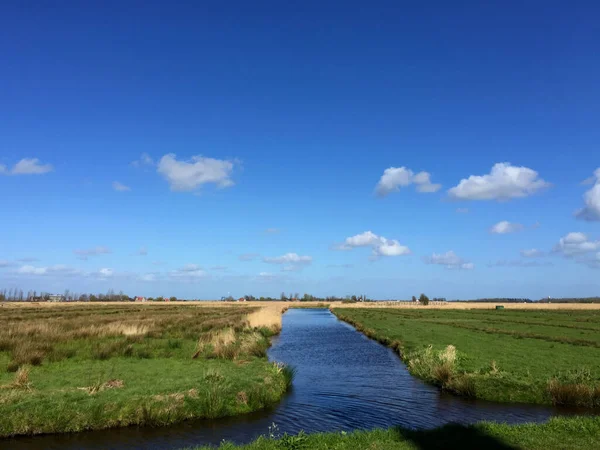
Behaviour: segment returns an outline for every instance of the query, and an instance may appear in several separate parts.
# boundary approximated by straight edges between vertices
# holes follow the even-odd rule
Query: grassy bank
[[[50,308],[5,309],[0,317],[0,404],[0,436],[75,431],[132,425],[165,425],[192,418],[213,418],[250,412],[277,402],[289,386],[292,374],[288,368],[267,362],[266,354],[270,337],[280,330],[281,318],[279,309],[227,307],[215,308],[184,306],[127,304],[123,305],[85,305]]]
[[[307,435],[302,434],[295,436],[262,437],[247,445],[238,446],[224,442],[218,449],[225,450],[241,449],[246,450],[324,450],[328,449],[345,450],[407,450],[447,448],[498,450],[524,449],[531,450],[559,450],[600,448],[600,418],[577,417],[575,418],[555,418],[544,424],[507,425],[503,424],[485,423],[470,426],[450,425],[431,430],[411,430],[400,428],[394,428],[387,430],[359,431],[348,433],[323,433]],[[207,450],[212,447],[200,447],[195,450]]]
[[[458,310],[368,309],[336,308],[332,311],[341,319],[355,326],[358,330],[396,350],[407,364],[411,373],[456,394],[496,401],[600,407],[600,312],[596,311]]]

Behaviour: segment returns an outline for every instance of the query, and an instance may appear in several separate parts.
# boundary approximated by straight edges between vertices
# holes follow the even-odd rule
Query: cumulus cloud
[[[383,197],[404,187],[415,184],[417,192],[426,193],[430,193],[438,191],[442,185],[432,183],[430,174],[427,172],[420,172],[416,174],[411,170],[403,166],[401,167],[391,167],[384,170],[384,172],[376,186],[375,190],[376,194]]]
[[[12,266],[12,263],[10,261],[4,260],[0,260],[0,268],[3,268]]]
[[[529,168],[513,166],[509,163],[497,163],[492,168],[490,173],[482,176],[471,175],[469,178],[461,180],[458,185],[448,190],[448,194],[452,198],[463,200],[496,200],[501,201],[529,196],[537,192],[542,189],[549,187],[551,184],[540,178],[537,172]]]
[[[276,234],[280,232],[281,231],[277,228],[267,228],[265,231],[265,233],[270,234]]]
[[[594,173],[594,175],[591,179],[594,185],[584,195],[584,202],[585,206],[577,211],[576,210],[575,216],[579,219],[589,221],[600,221],[600,167]]]
[[[458,213],[465,214],[469,212],[469,209],[467,208],[457,208],[456,211]]]
[[[301,256],[296,253],[287,253],[283,255],[276,257],[264,257],[263,262],[271,264],[277,264],[282,265],[282,271],[297,271],[301,270],[308,265],[312,263],[312,256]]]
[[[525,228],[522,224],[516,223],[511,223],[507,221],[501,221],[491,227],[489,231],[493,234],[505,234],[517,232],[521,231]]]
[[[247,254],[242,254],[238,256],[238,259],[241,261],[247,262],[248,261],[252,261],[256,259],[259,255],[256,253],[245,253]]]
[[[193,156],[189,161],[177,160],[175,154],[167,154],[160,159],[157,166],[157,172],[163,176],[169,183],[171,190],[176,191],[193,191],[205,184],[211,183],[216,185],[220,188],[231,187],[234,183],[231,177],[235,162],[228,160],[222,160],[197,156]]]
[[[520,255],[523,257],[528,258],[532,258],[544,256],[545,253],[538,249],[533,248],[529,249],[526,249],[520,250]]]
[[[74,250],[74,253],[79,259],[86,260],[91,256],[95,256],[103,254],[111,254],[111,250],[108,248],[103,246],[99,246],[94,248],[88,249],[80,249]]]
[[[113,189],[116,191],[123,192],[130,191],[131,189],[130,187],[123,184],[117,181],[114,181],[112,184]]]
[[[376,258],[380,256],[396,256],[407,255],[411,253],[409,248],[400,244],[397,240],[385,238],[370,231],[368,231],[346,238],[344,242],[341,244],[334,246],[334,249],[341,250],[351,250],[358,247],[372,247],[372,257]]]
[[[42,164],[39,159],[35,158],[24,158],[17,162],[10,171],[5,165],[0,165],[0,174],[5,175],[39,175],[47,173],[53,171],[53,166],[50,164]]]
[[[462,269],[469,270],[474,268],[474,264],[465,260],[457,255],[453,251],[449,251],[442,254],[433,253],[433,256],[425,257],[424,260],[427,264],[435,264],[444,266],[449,269]]]
[[[559,239],[559,241],[554,247],[553,251],[568,257],[577,257],[582,255],[600,250],[600,240],[595,240],[597,241],[590,240],[586,234],[579,232],[571,232]]]
[[[137,167],[150,166],[154,166],[155,164],[154,160],[146,153],[142,153],[139,160],[136,160],[131,163],[132,166]]]

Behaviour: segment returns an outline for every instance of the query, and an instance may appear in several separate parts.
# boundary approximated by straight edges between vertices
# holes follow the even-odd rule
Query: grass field
[[[330,433],[306,434],[261,437],[250,444],[239,446],[229,443],[224,443],[217,447],[221,450],[331,450],[417,450],[422,449],[501,450],[572,450],[600,448],[600,418],[588,417],[577,417],[573,418],[555,418],[544,424],[507,425],[503,424],[483,423],[470,426],[450,425],[431,430],[412,430],[400,428],[385,430],[357,431],[350,433]],[[199,447],[195,450],[207,450],[212,447]]]
[[[0,436],[98,429],[136,424],[164,425],[191,418],[212,418],[249,412],[277,402],[289,386],[293,375],[289,368],[267,362],[266,355],[270,337],[281,330],[281,307],[240,307],[236,305],[223,307],[153,304],[48,305],[4,308],[0,313]]]
[[[600,407],[600,310],[475,310],[387,308],[336,308],[332,311],[340,318],[354,325],[358,330],[398,351],[414,375],[457,394],[502,402],[550,403],[588,407]]]

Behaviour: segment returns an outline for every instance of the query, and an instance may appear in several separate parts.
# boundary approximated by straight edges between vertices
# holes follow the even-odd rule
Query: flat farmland
[[[0,437],[27,434],[77,431],[134,425],[165,425],[192,418],[214,418],[245,413],[266,407],[278,401],[290,385],[292,374],[288,368],[269,362],[265,356],[271,337],[281,330],[281,308],[275,306],[262,308],[231,305],[225,307],[159,304],[45,304],[4,304],[0,310]]]
[[[333,308],[339,318],[352,324],[366,335],[394,348],[407,364],[413,374],[456,394],[496,401],[538,403],[590,407],[600,407],[600,311],[595,309],[525,309],[485,310],[477,309],[461,310],[450,308],[358,308]]]

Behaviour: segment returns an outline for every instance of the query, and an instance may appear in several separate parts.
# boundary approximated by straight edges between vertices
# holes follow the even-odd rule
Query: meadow
[[[353,325],[360,331],[397,351],[408,367],[412,374],[455,394],[495,401],[562,405],[595,408],[600,407],[600,311],[596,309],[528,309],[520,308],[499,310],[438,308],[340,308],[331,309],[341,319]]]
[[[245,413],[263,408],[278,401],[292,383],[293,371],[283,365],[269,362],[266,357],[271,337],[281,330],[281,307],[220,306],[191,304],[184,305],[148,304],[78,304],[3,306],[0,312],[0,437],[27,434],[76,431],[133,425],[166,425],[187,419],[214,418]]]

